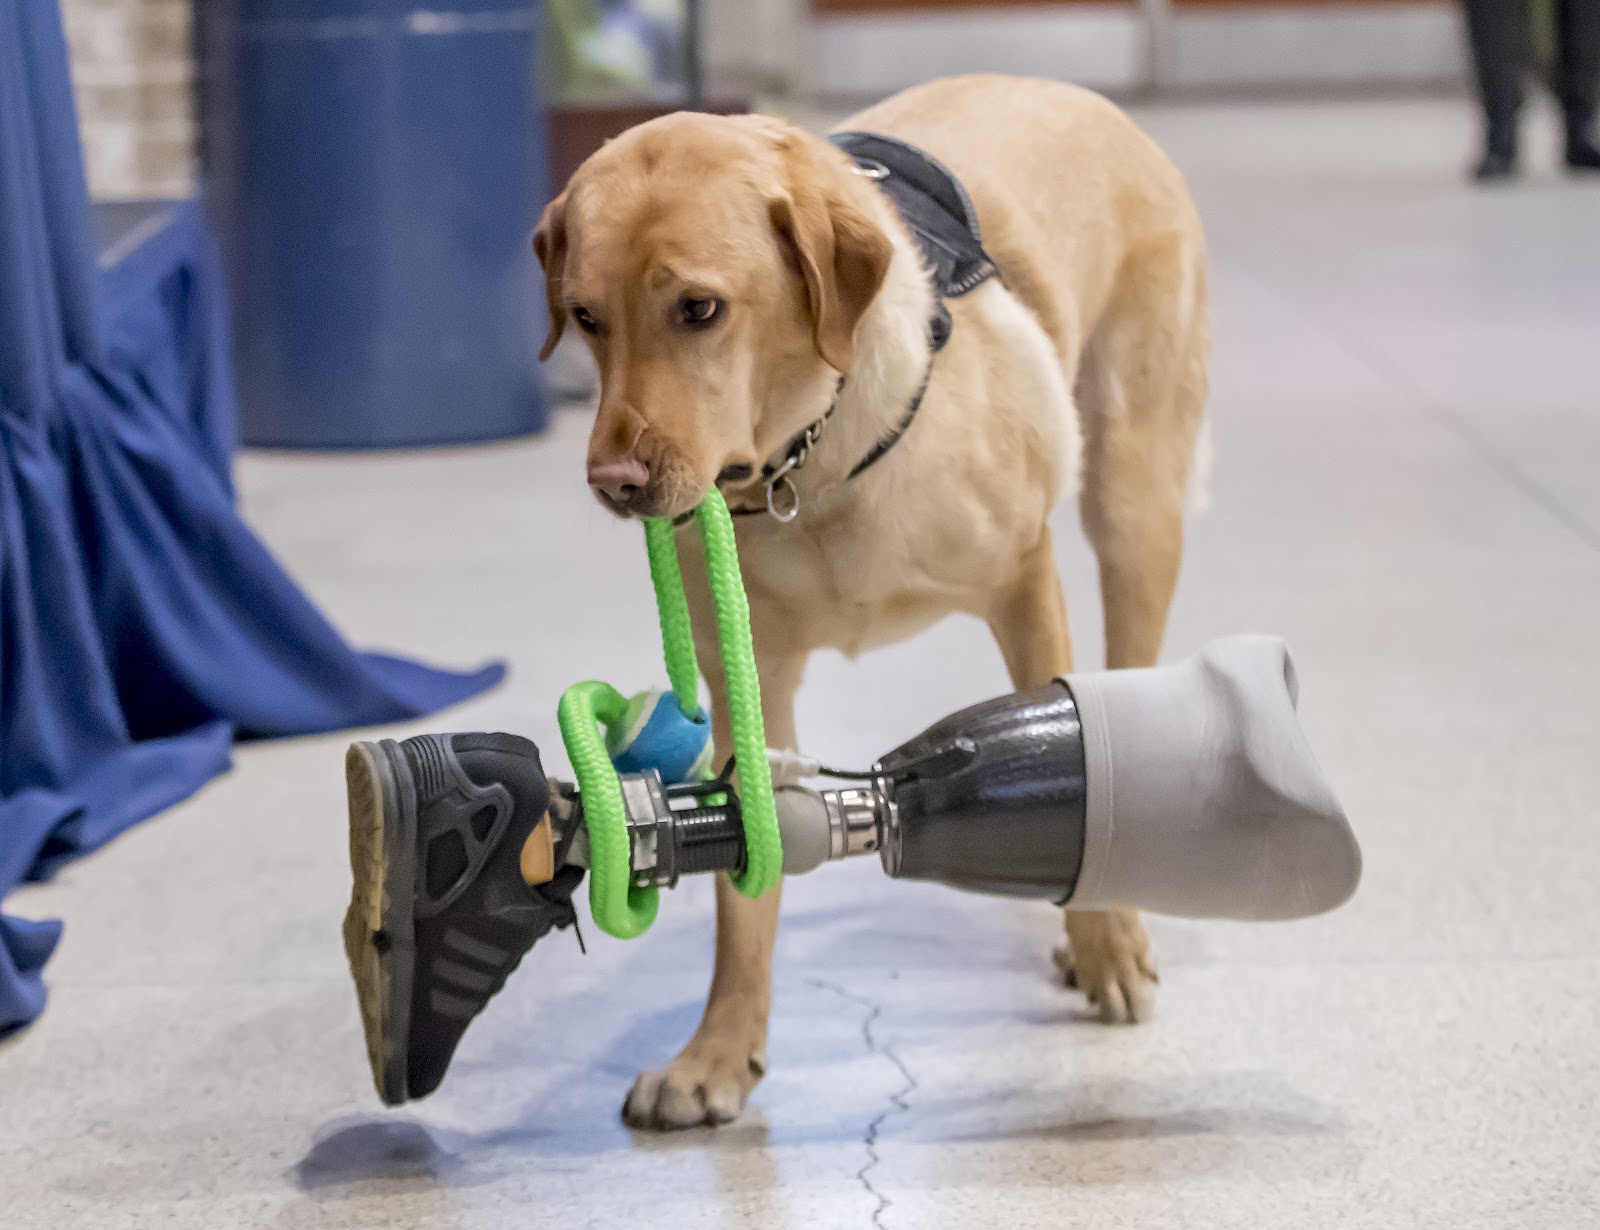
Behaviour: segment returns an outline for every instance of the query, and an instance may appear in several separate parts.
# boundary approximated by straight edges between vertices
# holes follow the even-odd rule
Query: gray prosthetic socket
[[[1090,910],[1121,903],[1173,916],[1261,921],[1300,918],[1332,910],[1350,898],[1361,876],[1361,853],[1344,812],[1320,771],[1297,718],[1298,686],[1292,661],[1283,641],[1270,637],[1232,637],[1214,642],[1192,658],[1175,666],[1072,675],[1065,679],[1079,708],[1087,782],[1082,863],[1067,908]]]

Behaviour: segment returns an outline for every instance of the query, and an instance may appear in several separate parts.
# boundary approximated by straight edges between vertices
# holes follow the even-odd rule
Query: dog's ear
[[[563,278],[567,254],[566,206],[568,193],[564,191],[547,205],[533,236],[533,247],[543,269],[548,307],[549,331],[540,353],[541,362],[549,358],[564,332],[567,314],[563,291]]]
[[[781,143],[787,191],[769,200],[770,217],[789,262],[805,281],[816,349],[824,360],[842,373],[852,366],[855,328],[880,288],[888,270],[893,249],[887,236],[862,210],[848,200],[841,184],[841,169],[806,148],[807,138],[790,134]]]

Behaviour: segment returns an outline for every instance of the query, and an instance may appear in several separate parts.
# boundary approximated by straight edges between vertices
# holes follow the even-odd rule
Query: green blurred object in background
[[[1556,6],[1559,0],[1529,0],[1529,50],[1531,65],[1539,80],[1552,87],[1556,79],[1557,56],[1556,51]]]
[[[555,104],[577,104],[614,101],[622,98],[661,97],[680,94],[683,88],[685,15],[682,0],[547,0],[546,99]]]

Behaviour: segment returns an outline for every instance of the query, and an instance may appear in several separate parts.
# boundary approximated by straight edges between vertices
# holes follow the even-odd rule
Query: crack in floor
[[[895,1067],[905,1081],[905,1086],[889,1094],[890,1105],[868,1123],[863,1140],[868,1159],[855,1176],[857,1181],[877,1203],[871,1217],[871,1224],[879,1230],[886,1230],[882,1217],[894,1202],[877,1188],[869,1175],[882,1162],[876,1146],[882,1126],[891,1116],[908,1112],[910,1108],[904,1097],[918,1088],[918,1081],[890,1046],[879,1044],[872,1027],[882,1014],[881,1005],[851,992],[837,984],[819,979],[810,979],[811,985],[832,993],[868,1011],[861,1025],[862,1037],[869,1053],[886,1059]]]

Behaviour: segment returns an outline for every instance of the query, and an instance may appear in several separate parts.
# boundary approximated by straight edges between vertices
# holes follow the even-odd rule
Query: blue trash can
[[[233,302],[242,439],[249,445],[297,448],[399,448],[488,440],[538,432],[547,418],[535,357],[544,332],[542,291],[528,239],[547,194],[545,123],[535,81],[539,0],[240,0],[195,0],[203,192],[224,252]]]

